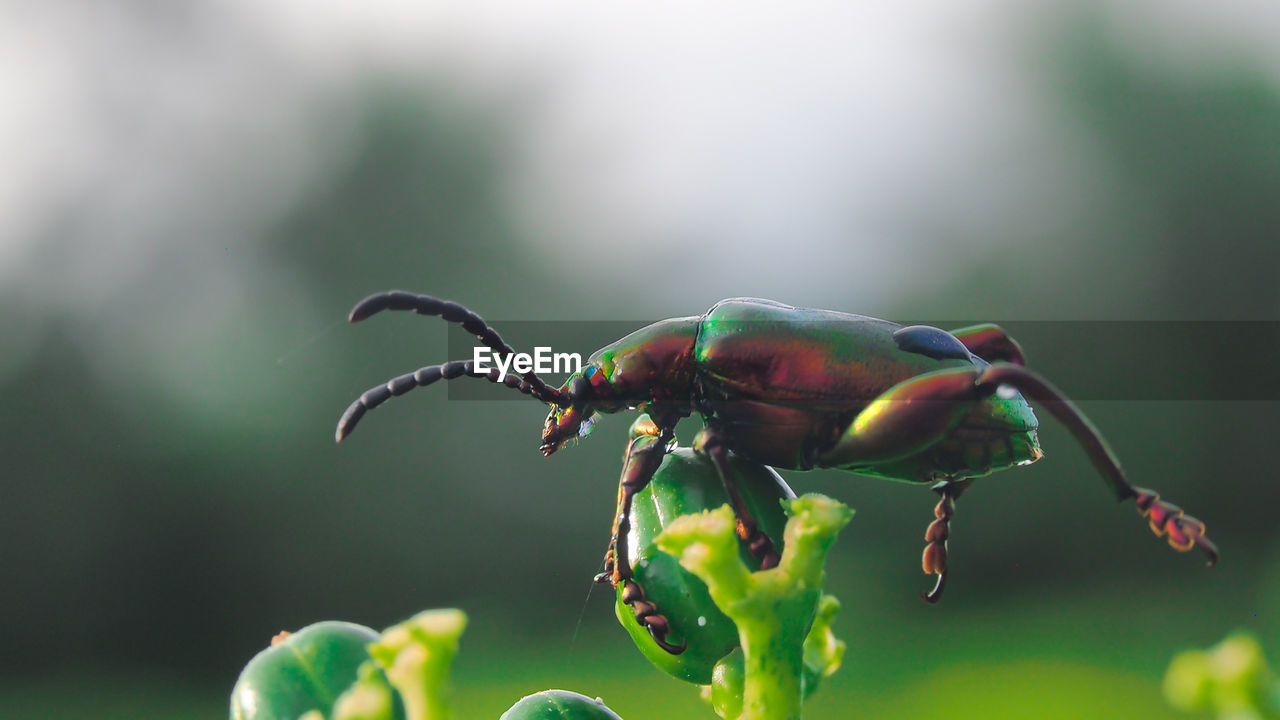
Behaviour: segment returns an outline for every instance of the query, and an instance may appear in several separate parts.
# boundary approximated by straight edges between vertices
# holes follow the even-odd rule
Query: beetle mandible
[[[655,322],[593,353],[584,368],[555,389],[532,373],[506,375],[501,383],[552,406],[542,431],[540,452],[548,457],[587,429],[594,415],[633,409],[650,414],[652,442],[633,443],[622,470],[613,532],[600,581],[623,584],[654,639],[671,653],[682,650],[665,642],[666,622],[645,600],[627,562],[615,562],[626,546],[631,500],[647,484],[672,446],[677,422],[696,412],[704,421],[694,445],[714,462],[737,517],[737,533],[766,569],[777,564],[778,553],[743,502],[728,460],[729,451],[758,464],[793,470],[829,468],[930,486],[940,497],[925,536],[922,570],[938,577],[933,590],[920,596],[930,603],[939,600],[947,580],[947,542],[956,500],[977,477],[1041,459],[1036,420],[1027,400],[1039,402],[1071,432],[1119,501],[1132,499],[1154,533],[1182,552],[1198,546],[1214,565],[1218,554],[1202,523],[1152,491],[1129,484],[1113,452],[1087,417],[1055,387],[1027,368],[1021,346],[996,325],[979,325],[949,332],[834,311],[798,308],[763,299],[736,298],[720,301],[704,314]],[[515,352],[479,315],[456,303],[400,290],[365,297],[349,314],[353,324],[385,310],[411,311],[457,323],[502,358]],[[348,436],[366,411],[414,388],[468,375],[500,383],[498,369],[478,373],[469,359],[425,367],[368,390],[352,403],[337,424],[336,440]]]

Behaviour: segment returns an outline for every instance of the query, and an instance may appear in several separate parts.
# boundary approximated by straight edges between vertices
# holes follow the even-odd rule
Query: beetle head
[[[563,408],[557,407],[550,412],[545,422],[540,450],[544,456],[549,456],[574,438],[587,435],[593,423],[594,410],[569,406]]]
[[[596,409],[609,395],[609,387],[602,372],[590,365],[582,372],[574,373],[560,390],[570,399],[567,405],[555,404],[548,415],[544,424],[540,449],[544,456],[549,456],[574,438],[589,435]]]

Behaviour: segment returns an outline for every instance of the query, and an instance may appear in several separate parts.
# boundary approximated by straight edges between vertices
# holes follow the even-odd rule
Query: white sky
[[[234,250],[287,210],[318,167],[341,162],[352,117],[341,112],[341,97],[370,69],[422,74],[483,106],[520,108],[507,197],[528,238],[552,252],[601,244],[681,257],[683,268],[717,267],[725,278],[761,272],[762,254],[786,295],[820,303],[823,292],[874,298],[893,292],[904,266],[927,276],[986,249],[982,245],[941,247],[911,221],[923,206],[978,239],[993,216],[1010,221],[1008,208],[1033,207],[1035,224],[1056,223],[1071,215],[1070,189],[1085,184],[1094,169],[1089,144],[1045,106],[1040,77],[1024,66],[1070,11],[1029,13],[1013,0],[897,3],[657,3],[262,0],[168,3],[160,0],[108,3],[49,0],[0,4],[0,284],[29,289],[38,302],[102,303],[177,251],[212,278],[209,292],[225,292],[245,270]],[[1264,60],[1280,68],[1280,4],[1141,0],[1108,5],[1106,27],[1151,52],[1155,63],[1197,65],[1208,52]],[[855,241],[857,263],[825,261]]]

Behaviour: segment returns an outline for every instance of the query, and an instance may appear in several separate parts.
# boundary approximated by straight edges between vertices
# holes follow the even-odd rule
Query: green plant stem
[[[656,540],[660,549],[678,558],[682,566],[706,582],[712,600],[738,627],[744,659],[742,720],[795,720],[800,717],[802,697],[802,675],[805,639],[815,616],[825,576],[824,562],[836,535],[849,521],[853,512],[841,503],[820,495],[810,494],[789,502],[786,507],[791,517],[784,532],[784,551],[778,568],[752,574],[739,557],[732,510],[726,505],[718,509],[676,519]]]

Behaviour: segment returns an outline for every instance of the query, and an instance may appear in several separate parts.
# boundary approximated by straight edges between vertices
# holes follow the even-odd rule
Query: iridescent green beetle
[[[659,441],[629,455],[621,478],[616,528],[601,581],[635,584],[628,566],[610,562],[629,531],[625,510],[661,464],[681,419],[697,412],[705,423],[697,444],[714,462],[737,514],[739,534],[766,568],[777,562],[777,552],[741,500],[727,456],[730,451],[752,462],[785,469],[835,468],[861,474],[930,485],[941,496],[926,534],[923,569],[939,578],[924,600],[937,602],[946,584],[946,541],[955,500],[978,476],[1039,460],[1038,423],[1026,399],[1036,400],[1072,432],[1119,501],[1133,498],[1152,530],[1180,551],[1199,546],[1215,564],[1218,550],[1205,536],[1205,525],[1151,491],[1131,486],[1104,440],[1079,409],[1044,379],[1025,368],[1025,357],[1019,345],[993,324],[947,332],[933,327],[909,326],[842,312],[797,308],[762,299],[740,298],[721,301],[702,315],[659,321],[593,353],[584,369],[555,389],[533,374],[507,375],[501,382],[552,406],[543,428],[541,451],[547,457],[584,431],[595,414],[634,409],[650,414]],[[459,304],[394,290],[370,296],[355,306],[349,318],[354,323],[384,310],[409,310],[460,324],[499,356],[515,352],[477,315]],[[499,382],[499,371],[477,372],[470,361],[456,361],[406,374],[367,391],[343,414],[335,436],[341,441],[366,411],[415,387],[466,375]],[[666,627],[660,615],[649,612],[647,624],[656,641],[663,643]]]

